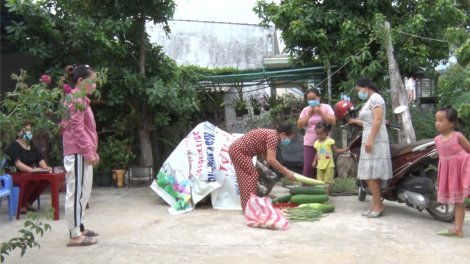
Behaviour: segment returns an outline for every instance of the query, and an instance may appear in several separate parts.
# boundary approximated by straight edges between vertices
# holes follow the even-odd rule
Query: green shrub
[[[358,188],[357,187],[355,183],[356,180],[352,178],[347,177],[345,178],[339,178],[335,179],[335,183],[331,185],[331,192],[334,193],[353,192],[357,191]]]

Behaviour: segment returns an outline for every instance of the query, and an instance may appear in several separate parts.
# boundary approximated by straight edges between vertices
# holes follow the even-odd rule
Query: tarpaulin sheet
[[[230,159],[228,152],[230,145],[243,134],[232,134],[224,131],[209,122],[205,122],[200,124],[193,130],[188,135],[177,147],[163,164],[155,180],[150,187],[164,200],[171,206],[168,210],[170,214],[178,214],[191,211],[197,203],[210,194],[213,208],[225,210],[241,210],[240,196],[237,179],[234,168]],[[256,157],[253,157],[253,165],[255,165]]]

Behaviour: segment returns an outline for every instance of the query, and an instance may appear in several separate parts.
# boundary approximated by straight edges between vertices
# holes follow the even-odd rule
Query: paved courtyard
[[[20,259],[19,250],[7,257],[5,263],[32,263],[36,264],[67,263],[221,263],[263,263],[267,264],[284,263],[427,263],[470,263],[470,213],[465,221],[464,228],[468,238],[456,239],[436,236],[436,231],[452,228],[452,224],[436,221],[428,214],[394,203],[386,203],[387,209],[384,217],[376,219],[368,219],[360,215],[367,207],[370,197],[363,203],[359,202],[355,196],[343,197],[333,197],[330,202],[336,206],[336,211],[318,222],[292,223],[287,231],[273,231],[247,227],[241,211],[222,211],[203,206],[190,213],[177,216],[172,216],[167,213],[168,206],[148,187],[138,188],[94,188],[90,201],[90,208],[86,211],[88,227],[100,233],[97,246],[67,248],[68,233],[64,216],[64,193],[61,193],[60,221],[50,221],[52,232],[45,233],[44,237],[39,239],[41,249],[28,249],[24,257]],[[8,221],[5,198],[2,207],[0,240],[4,242],[15,236],[24,223],[25,215],[20,220]],[[47,193],[41,196],[42,207],[41,212],[50,204],[50,195]],[[277,185],[273,191],[273,195],[283,195],[287,190]]]

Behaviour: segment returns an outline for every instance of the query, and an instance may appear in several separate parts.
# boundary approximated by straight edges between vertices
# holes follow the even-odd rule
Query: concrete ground
[[[24,257],[20,258],[19,251],[13,252],[11,256],[6,256],[6,263],[32,263],[39,264],[64,263],[182,263],[264,263],[268,264],[283,263],[427,263],[470,263],[470,216],[465,221],[464,229],[469,236],[463,239],[456,239],[437,236],[436,231],[448,229],[454,225],[434,220],[430,215],[395,203],[386,203],[387,208],[384,216],[377,219],[368,219],[360,215],[367,208],[370,197],[363,203],[359,202],[356,197],[332,197],[330,202],[336,206],[336,211],[318,222],[292,223],[287,231],[274,231],[247,227],[242,211],[223,211],[201,207],[187,214],[172,216],[167,213],[168,206],[149,188],[95,188],[90,199],[90,209],[86,210],[87,220],[87,227],[100,233],[97,246],[67,248],[68,234],[64,217],[64,194],[61,193],[60,221],[48,221],[52,226],[52,232],[45,233],[44,237],[38,239],[42,249],[28,249]],[[0,241],[4,242],[15,236],[24,223],[25,215],[19,220],[8,221],[5,201],[3,201],[0,228]],[[50,194],[44,194],[41,198],[43,208],[50,206]],[[276,185],[273,194],[282,195],[288,190]]]

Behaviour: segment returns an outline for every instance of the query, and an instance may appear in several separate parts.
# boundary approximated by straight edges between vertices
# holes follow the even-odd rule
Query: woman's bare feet
[[[373,218],[378,218],[376,217],[381,216],[383,211],[384,211],[385,207],[385,205],[381,204],[381,206],[374,206],[372,210],[371,211],[371,212],[375,212],[375,216],[374,214],[370,214],[366,217]]]
[[[99,235],[99,233],[91,230],[86,229],[86,230],[82,232],[82,235],[85,236],[90,237],[94,237]]]
[[[448,231],[451,233],[451,234],[456,236],[463,237],[463,230],[458,230],[454,228],[454,229]]]

